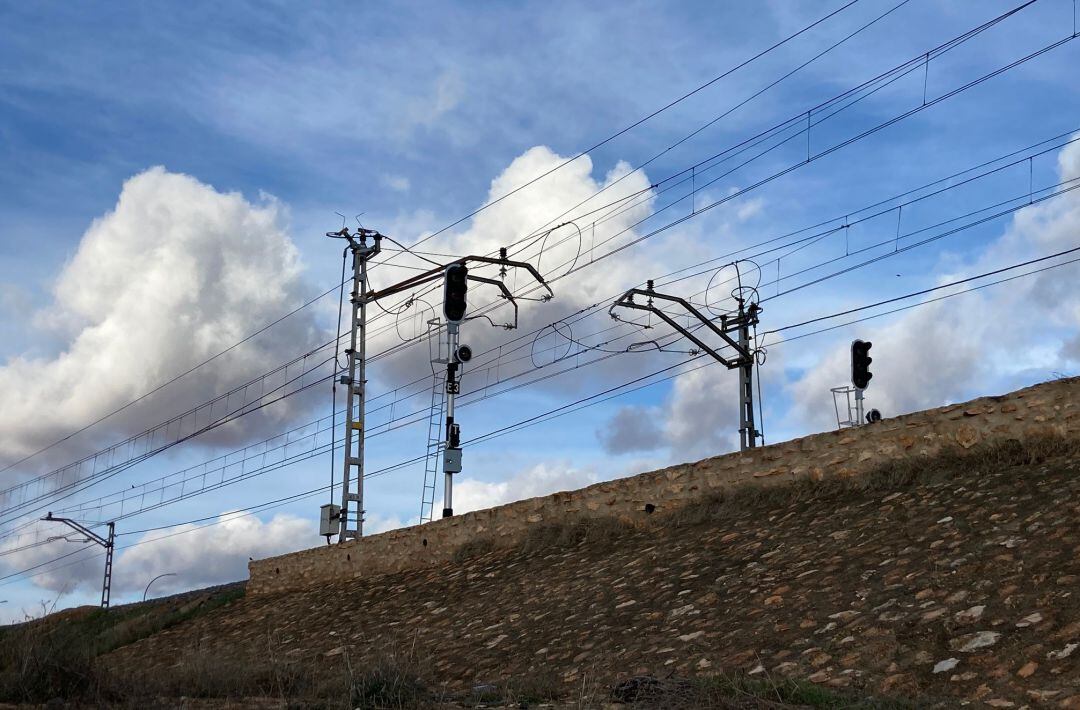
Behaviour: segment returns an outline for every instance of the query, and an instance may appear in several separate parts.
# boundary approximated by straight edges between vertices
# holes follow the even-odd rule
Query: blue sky
[[[337,283],[340,247],[323,237],[345,214],[410,244],[605,138],[843,5],[777,3],[452,3],[3,4],[0,13],[0,371],[10,416],[0,417],[1,461],[10,461],[95,419]],[[836,257],[835,269],[857,262],[844,251],[908,233],[1079,175],[1080,154],[1065,143],[1080,126],[1076,42],[1068,43],[823,157],[562,281],[551,304],[522,302],[522,332],[642,281],[837,216],[1053,137],[1052,149],[1021,164],[829,236],[781,259],[781,275]],[[880,15],[880,20],[611,189],[646,188],[1014,8],[1009,2],[858,1],[826,22],[425,245],[436,253],[484,251],[517,239],[808,60]],[[852,337],[874,338],[877,380],[867,395],[887,415],[1032,383],[1078,367],[1076,274],[1066,265],[1046,274],[770,348],[763,373],[765,434],[771,442],[829,427],[828,386],[843,385],[845,348]],[[466,450],[463,499],[483,506],[731,450],[736,386],[719,368],[706,368]],[[1072,192],[766,303],[762,331],[1073,247],[1077,199]],[[812,156],[1073,33],[1073,0],[1042,0],[810,130]],[[154,572],[177,572],[163,590],[242,574],[246,558],[320,543],[310,532],[321,496],[120,553],[118,599],[135,598]],[[329,298],[129,412],[3,474],[7,486],[107,446],[305,351],[333,329],[337,302]],[[679,353],[639,353],[619,357],[461,409],[465,439],[680,361]],[[329,413],[329,394],[324,389],[215,439],[193,441],[86,490],[84,500],[125,489]],[[120,522],[118,531],[142,530],[215,515],[323,485],[331,476],[326,456]],[[95,602],[98,561],[50,575],[2,579],[0,620],[14,619],[62,591],[61,605]],[[422,469],[412,467],[368,481],[370,527],[406,524],[417,514]],[[692,198],[698,209],[805,159],[805,135],[718,180]],[[643,234],[692,209],[688,198],[663,210],[679,192],[655,189],[652,199],[609,223]],[[416,348],[372,365],[372,393],[392,391],[427,370],[427,354]],[[422,452],[426,432],[414,426],[372,439],[368,467],[376,469]],[[69,542],[0,557],[0,577],[77,549]],[[462,337],[485,349],[515,336],[473,320]],[[478,370],[465,383],[476,394],[494,375]],[[575,334],[596,332],[611,322],[591,315]],[[774,253],[762,259],[762,282],[775,279]],[[994,323],[1025,321],[1008,339]],[[408,272],[384,266],[375,283]],[[399,407],[426,407],[423,395]]]

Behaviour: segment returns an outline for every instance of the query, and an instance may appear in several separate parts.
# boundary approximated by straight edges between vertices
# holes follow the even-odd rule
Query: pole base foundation
[[[445,518],[452,517],[453,515],[453,509],[451,508],[444,508],[442,512],[442,517]]]

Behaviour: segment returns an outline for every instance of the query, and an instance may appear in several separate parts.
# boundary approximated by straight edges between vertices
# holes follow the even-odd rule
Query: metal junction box
[[[340,528],[340,506],[333,504],[326,504],[320,507],[321,512],[320,517],[320,536],[331,536],[339,534]]]
[[[459,448],[448,448],[444,450],[443,465],[443,469],[444,473],[459,473],[462,469],[462,450]]]

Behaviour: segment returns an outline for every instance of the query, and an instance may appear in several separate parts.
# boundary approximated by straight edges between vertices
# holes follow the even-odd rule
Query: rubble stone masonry
[[[464,543],[479,537],[492,538],[506,547],[518,544],[532,526],[566,521],[581,516],[616,516],[632,523],[731,487],[746,485],[778,485],[800,478],[822,479],[833,476],[857,476],[890,459],[914,456],[931,456],[945,448],[967,449],[983,441],[1032,438],[1045,435],[1080,436],[1080,377],[1044,383],[1001,396],[983,398],[888,419],[861,428],[827,432],[764,447],[745,453],[734,453],[596,484],[582,489],[525,500],[352,541],[249,562],[248,594],[267,594],[310,587],[327,582],[428,567],[449,560]]]

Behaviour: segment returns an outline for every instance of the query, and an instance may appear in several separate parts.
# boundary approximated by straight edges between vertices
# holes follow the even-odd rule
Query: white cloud
[[[520,300],[519,334],[529,332],[599,302],[607,303],[629,288],[710,253],[709,239],[731,237],[728,221],[734,221],[741,203],[709,213],[704,226],[700,220],[651,238],[648,249],[628,249],[564,278],[572,264],[587,265],[595,256],[600,256],[641,236],[633,226],[653,213],[649,176],[620,161],[601,178],[593,176],[594,166],[587,155],[566,165],[519,192],[510,194],[514,189],[566,162],[567,158],[542,145],[525,151],[491,182],[487,207],[461,231],[444,238],[437,250],[455,254],[488,254],[532,234],[570,206],[582,204],[564,220],[633,195],[637,197],[577,221],[581,234],[570,224],[552,233],[544,244],[539,238],[510,249],[510,257],[531,262],[552,282],[556,298],[548,303]],[[657,360],[637,354],[609,359],[602,367],[588,368],[541,383],[536,390],[562,394],[625,379],[655,366]],[[607,349],[621,350],[632,343],[657,337],[666,332],[658,328],[642,332],[628,325],[600,333],[614,325],[599,308],[593,316],[573,327],[573,337],[593,346],[621,335]],[[513,353],[521,360],[485,370],[478,359],[465,369],[464,391],[533,369],[528,340],[524,350]],[[422,348],[414,348],[372,369],[372,377],[386,378],[391,387],[410,380],[427,366],[428,353]],[[506,342],[506,333],[480,319],[463,325],[461,338],[478,353]],[[495,288],[473,283],[468,294],[471,309],[498,300]],[[375,285],[390,283],[416,272],[381,265],[375,273]],[[529,284],[528,275],[511,271],[505,281],[512,290],[521,290]],[[506,303],[490,316],[497,325],[512,320],[512,309]],[[397,336],[391,331],[373,344],[376,351],[392,346]],[[428,316],[439,313],[440,294],[426,296]],[[498,270],[480,266],[474,272],[497,279]],[[552,339],[564,353],[567,330]],[[550,355],[537,361],[551,363]],[[587,358],[597,355],[596,351],[582,355]],[[613,212],[607,220],[597,218]],[[604,187],[611,188],[594,197]]]
[[[736,375],[717,364],[689,371],[676,377],[670,394],[659,407],[628,406],[620,408],[599,433],[604,449],[613,454],[668,449],[668,460],[692,460],[733,450],[739,446],[738,419],[738,392]]]
[[[381,178],[381,182],[390,189],[399,192],[406,192],[410,190],[411,186],[410,180],[406,176],[385,174]]]
[[[15,356],[0,366],[0,389],[5,395],[0,413],[0,460],[20,457],[86,424],[228,346],[302,302],[304,295],[299,254],[284,229],[285,210],[271,198],[254,205],[238,193],[221,193],[191,177],[155,167],[126,180],[115,208],[92,224],[55,282],[54,302],[40,312],[39,325],[57,330],[67,341],[61,352],[51,357]],[[154,424],[304,351],[315,340],[311,314],[305,311],[276,327],[271,336],[255,339],[128,413],[92,430],[97,441],[112,440]],[[289,408],[277,406],[252,419],[281,421]],[[242,436],[243,429],[233,429],[234,437]]]
[[[454,510],[455,514],[488,508],[518,500],[547,495],[557,492],[578,489],[596,482],[600,479],[594,472],[573,467],[566,463],[543,463],[501,481],[484,481],[468,478],[456,478],[454,484]],[[442,509],[442,503],[438,503],[436,509]]]
[[[121,591],[140,591],[154,577],[160,574],[175,573],[175,577],[162,578],[153,588],[160,594],[246,579],[248,558],[260,559],[311,547],[321,542],[315,522],[291,515],[280,514],[265,523],[254,516],[222,513],[217,524],[199,528],[187,524],[146,534],[139,540],[146,543],[125,550],[118,557],[114,567],[116,590]]]
[[[219,516],[219,523],[203,526],[181,525],[144,534],[134,546],[124,550],[120,539],[114,561],[112,590],[114,594],[142,592],[151,579],[162,574],[171,574],[154,583],[154,592],[158,595],[246,579],[248,558],[258,559],[312,547],[320,542],[316,525],[311,521],[290,515],[276,515],[265,523],[253,516],[226,512]],[[36,586],[56,592],[71,593],[82,590],[96,594],[101,588],[104,560],[99,546],[91,545],[75,558],[89,558],[70,566],[58,565],[31,579]],[[4,569],[20,570],[29,568],[77,549],[76,544],[60,541],[19,551],[19,542],[13,539],[0,550],[7,553],[0,560]]]
[[[589,200],[594,193],[626,174],[630,167],[619,163],[601,180],[593,179],[591,159],[582,157],[526,189],[490,206],[475,217],[467,228],[444,239],[436,250],[454,254],[498,254],[498,250],[533,232],[568,206],[587,201],[580,209],[584,211],[630,194],[649,189],[648,177],[641,173],[631,175],[600,197]],[[556,298],[548,303],[521,300],[519,328],[522,333],[563,317],[600,298],[614,297],[622,290],[642,280],[647,271],[659,267],[645,255],[629,253],[555,283]],[[585,231],[579,241],[576,230],[566,226],[551,235],[540,257],[540,241],[511,249],[510,257],[534,263],[549,278],[566,273],[577,253],[629,227],[652,211],[647,201],[595,228],[595,237],[590,225],[581,225]],[[489,202],[562,163],[567,159],[540,145],[518,156],[491,184]],[[374,377],[386,378],[396,385],[410,380],[429,366],[427,348],[413,348],[371,370]],[[462,328],[462,342],[468,343],[478,353],[505,341],[506,333],[482,320],[467,322]],[[470,309],[499,299],[495,288],[471,282],[469,296]],[[416,273],[381,264],[373,276],[376,288]],[[526,350],[525,360],[499,369],[499,377],[504,378],[533,367]],[[465,388],[487,381],[494,375],[477,369],[474,364],[471,377],[467,368]],[[373,336],[373,349],[377,351],[394,345],[398,337],[392,330],[381,337]],[[525,288],[529,283],[527,274],[510,272],[505,283],[513,290]],[[442,297],[437,292],[425,297],[429,317],[438,313]],[[511,307],[504,305],[490,315],[499,324],[513,320]],[[477,267],[473,273],[498,278],[497,268]],[[572,378],[559,380],[546,387],[573,387]],[[397,239],[412,241],[413,235],[396,234]],[[601,375],[619,372],[620,363]],[[634,232],[627,232],[619,241],[629,240]],[[578,263],[584,263],[589,255],[583,254]],[[604,328],[608,323],[594,319]],[[556,243],[569,236],[565,244]]]
[[[886,324],[871,322],[857,325],[858,337],[873,341],[874,378],[867,393],[868,403],[888,416],[904,413],[1015,386],[1010,376],[1048,378],[1056,371],[1067,371],[1079,353],[1073,351],[1080,331],[1080,281],[1075,264],[969,294],[917,308]],[[1080,195],[1074,191],[1016,213],[1003,234],[967,266],[938,276],[943,283],[1080,245]],[[849,378],[848,334],[854,337],[855,329],[835,335],[836,345],[789,388],[795,405],[788,418],[800,418],[816,428],[836,426],[828,388],[845,384]],[[1080,177],[1080,144],[1073,143],[1057,156],[1061,181]]]
[[[364,535],[376,534],[404,527],[408,525],[396,516],[383,516],[377,513],[368,512],[365,516],[364,531]]]

